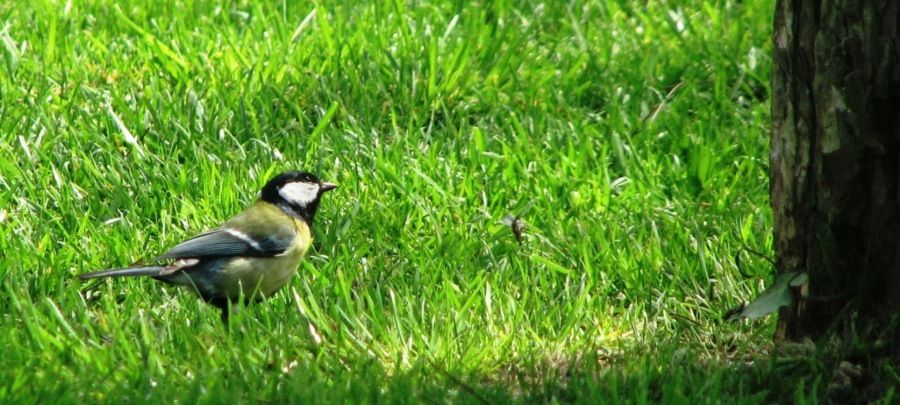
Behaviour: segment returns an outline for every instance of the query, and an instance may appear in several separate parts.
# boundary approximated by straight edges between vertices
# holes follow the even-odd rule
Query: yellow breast
[[[289,282],[291,278],[296,272],[311,243],[311,235],[310,230],[306,223],[300,220],[293,219],[297,232],[293,242],[283,253],[276,256],[263,258],[253,257],[237,257],[231,260],[226,266],[227,270],[222,273],[222,290],[229,299],[236,300],[242,295],[248,297],[258,296],[263,298],[271,296]]]

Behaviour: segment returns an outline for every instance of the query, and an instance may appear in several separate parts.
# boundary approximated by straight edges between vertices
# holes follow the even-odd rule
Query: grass
[[[573,1],[568,4],[498,1],[348,5],[344,2],[157,1],[43,1],[0,3],[0,252],[1,401],[264,402],[497,402],[501,401],[718,402],[766,403],[789,399],[815,403],[824,393],[832,368],[799,355],[794,362],[769,358],[773,321],[723,323],[722,313],[757,294],[772,276],[772,221],[768,201],[769,58],[773,2],[693,0],[682,2]],[[316,221],[314,248],[291,285],[270,301],[237,314],[231,332],[219,323],[217,311],[187,294],[142,278],[82,284],[73,275],[145,259],[243,209],[272,174],[302,167],[342,186],[324,200]],[[509,212],[526,223],[522,245],[500,221]]]

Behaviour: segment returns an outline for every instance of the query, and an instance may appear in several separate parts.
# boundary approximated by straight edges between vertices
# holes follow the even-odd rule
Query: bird
[[[264,185],[257,200],[242,212],[227,220],[218,227],[195,236],[171,248],[149,262],[154,263],[79,274],[81,280],[111,277],[149,276],[164,283],[191,288],[206,302],[220,309],[222,320],[226,322],[242,297],[247,302],[261,301],[273,295],[290,281],[311,245],[313,221],[323,194],[336,188],[336,184],[324,182],[309,172],[287,171],[272,178]]]

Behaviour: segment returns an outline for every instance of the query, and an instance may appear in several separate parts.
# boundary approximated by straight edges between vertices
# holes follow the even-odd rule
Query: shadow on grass
[[[454,374],[435,365],[423,367],[395,378],[390,384],[400,384],[427,374],[433,386],[456,387],[454,395],[465,402],[500,403],[510,401],[536,402],[685,403],[723,402],[728,403],[830,402],[835,403],[877,402],[892,403],[896,398],[896,388],[899,384],[897,362],[884,359],[840,358],[835,355],[818,351],[810,345],[791,345],[778,348],[778,355],[761,354],[750,360],[713,360],[694,355],[685,350],[611,357],[596,354],[568,359],[548,359],[527,367],[511,366],[491,374]],[[436,398],[421,390],[419,399],[427,400]]]
[[[490,372],[469,372],[445,369],[437,362],[420,363],[403,372],[393,372],[373,361],[350,372],[345,370],[332,374],[327,383],[318,379],[310,380],[307,372],[292,372],[271,399],[276,401],[300,399],[337,401],[406,402],[502,403],[517,402],[536,403],[557,402],[593,403],[838,403],[878,402],[889,403],[896,400],[896,387],[899,383],[896,360],[875,359],[858,363],[816,350],[812,345],[790,345],[777,348],[778,354],[761,354],[750,360],[710,360],[679,349],[628,356],[609,356],[596,354],[566,358],[549,358],[525,366],[513,364]],[[316,384],[325,384],[319,389],[309,389]]]

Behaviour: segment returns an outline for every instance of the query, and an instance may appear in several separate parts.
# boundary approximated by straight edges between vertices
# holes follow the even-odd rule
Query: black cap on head
[[[298,171],[289,171],[280,174],[268,181],[261,191],[261,199],[272,204],[276,205],[289,214],[303,219],[311,225],[317,209],[321,195],[325,192],[334,189],[336,185],[329,183],[324,183],[311,173]]]

